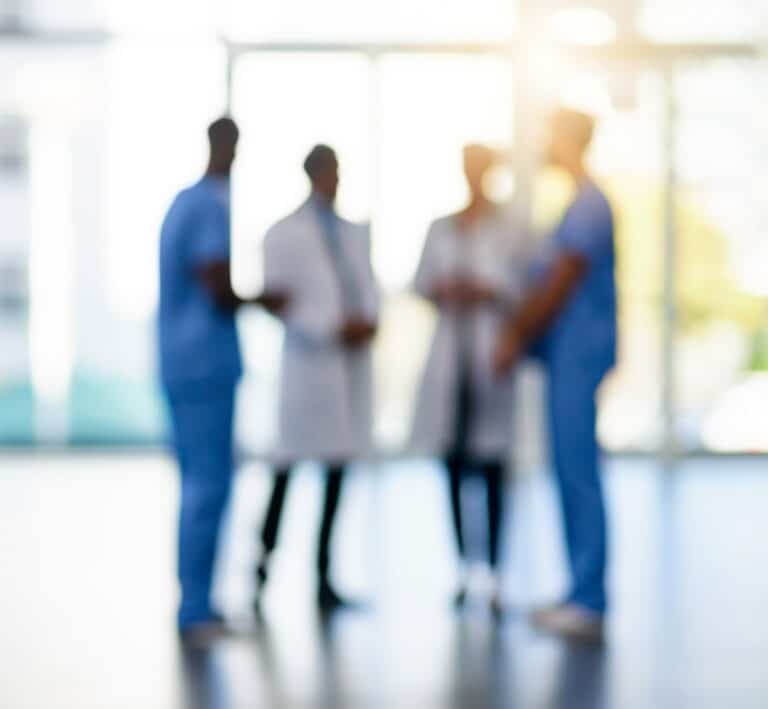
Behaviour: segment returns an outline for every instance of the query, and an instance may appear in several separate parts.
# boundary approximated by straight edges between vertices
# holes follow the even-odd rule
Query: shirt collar
[[[332,216],[336,216],[335,206],[315,193],[311,193],[308,199],[308,203],[314,211],[326,217]]]

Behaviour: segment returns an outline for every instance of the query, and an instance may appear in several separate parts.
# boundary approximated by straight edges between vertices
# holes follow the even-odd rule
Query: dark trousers
[[[500,542],[505,494],[504,485],[505,467],[501,460],[477,460],[468,454],[468,443],[473,422],[474,406],[471,377],[468,366],[461,366],[460,371],[459,384],[457,392],[455,426],[453,445],[445,461],[449,477],[453,525],[459,553],[462,559],[466,559],[466,554],[461,497],[462,482],[469,472],[479,472],[485,484],[487,501],[488,544],[488,559],[494,569],[498,567]]]
[[[485,484],[487,501],[488,545],[488,560],[494,569],[498,568],[500,557],[500,543],[503,520],[504,498],[504,465],[499,461],[487,461],[476,465],[465,459],[461,459],[451,456],[445,462],[449,477],[451,505],[453,525],[459,554],[462,559],[466,559],[466,551],[461,498],[462,482],[467,478],[467,472],[477,470]]]
[[[330,569],[330,547],[334,526],[336,520],[345,474],[345,465],[329,465],[326,470],[325,495],[322,517],[318,539],[317,567],[320,583],[327,583]],[[271,496],[261,536],[264,554],[270,554],[276,547],[286,495],[292,472],[289,466],[276,472]]]

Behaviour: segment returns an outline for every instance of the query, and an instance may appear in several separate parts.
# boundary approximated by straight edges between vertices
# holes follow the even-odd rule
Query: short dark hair
[[[312,148],[305,160],[303,166],[306,173],[310,180],[314,180],[323,171],[334,165],[338,162],[335,151],[329,146],[322,144],[318,144]]]
[[[210,124],[207,131],[210,146],[230,145],[236,143],[239,138],[239,130],[237,125],[233,119],[227,116],[222,116]]]

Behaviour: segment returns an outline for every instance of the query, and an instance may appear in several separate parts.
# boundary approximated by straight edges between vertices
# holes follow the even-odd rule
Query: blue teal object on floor
[[[36,442],[35,423],[35,398],[31,383],[27,378],[4,383],[0,387],[0,445],[32,445]]]
[[[74,445],[159,445],[167,439],[162,400],[156,381],[152,377],[141,380],[77,370],[74,376],[69,398],[69,442]]]

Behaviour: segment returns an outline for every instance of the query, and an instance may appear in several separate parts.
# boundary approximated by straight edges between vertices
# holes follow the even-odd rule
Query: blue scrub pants
[[[601,614],[605,612],[607,603],[605,585],[607,546],[606,513],[600,473],[600,454],[596,431],[597,423],[596,392],[606,370],[602,368],[598,371],[588,363],[580,362],[577,355],[562,348],[560,352],[551,352],[547,359],[548,391],[547,405],[550,431],[550,443],[564,525],[565,538],[572,582],[571,590],[566,600]]]
[[[178,533],[178,574],[181,590],[181,602],[178,614],[178,624],[180,629],[215,618],[210,597],[221,522],[230,496],[233,476],[233,431],[235,392],[235,382],[227,382],[168,393],[173,432],[173,444],[181,474],[180,511]]]

